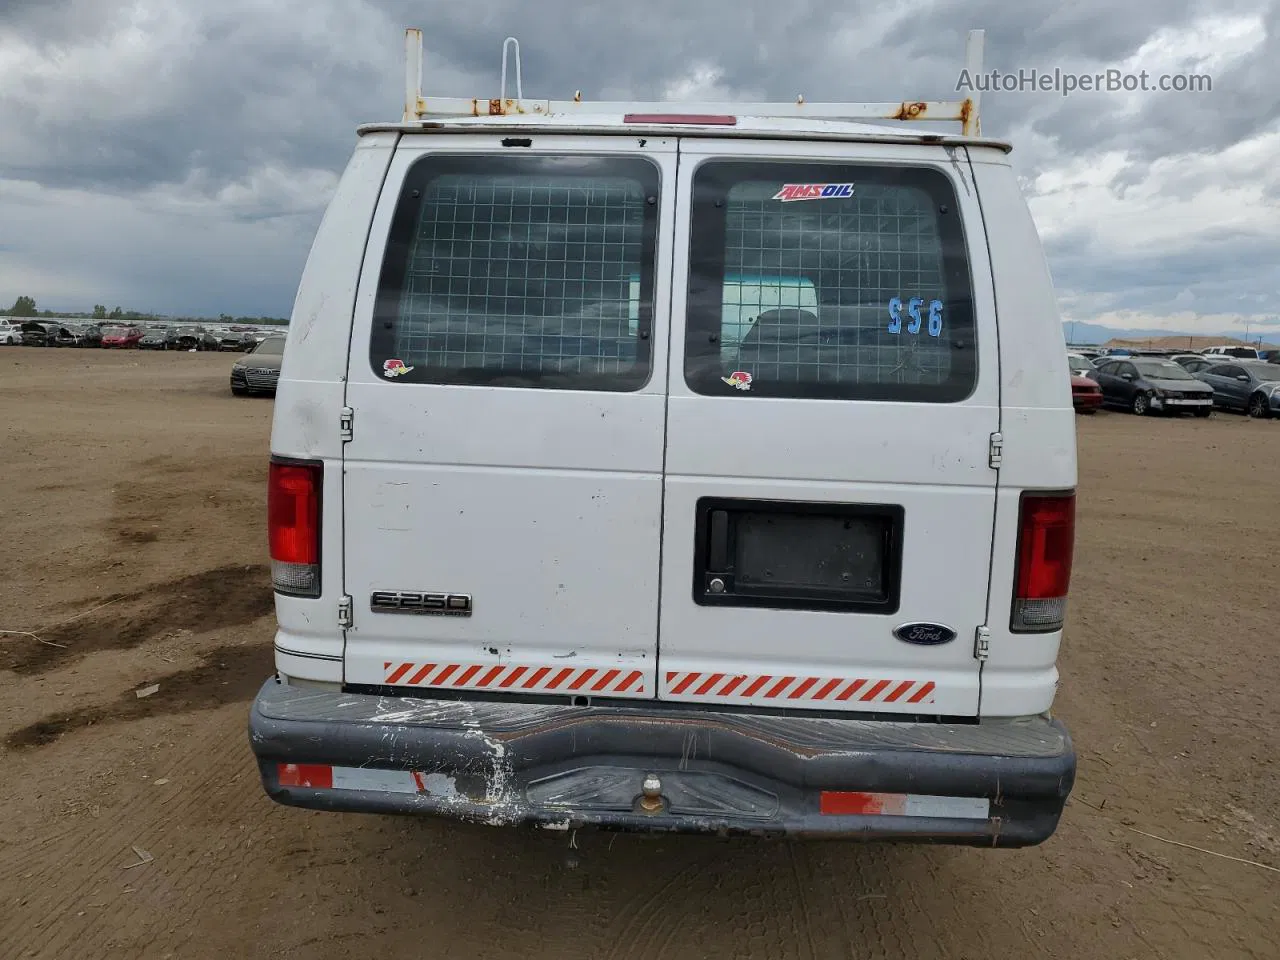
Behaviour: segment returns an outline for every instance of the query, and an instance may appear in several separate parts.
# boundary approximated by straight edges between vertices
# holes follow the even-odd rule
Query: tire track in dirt
[[[139,698],[133,690],[126,691],[114,701],[105,705],[84,707],[65,713],[52,714],[9,734],[4,742],[10,749],[19,750],[45,746],[76,730],[109,723],[126,722],[164,714],[210,709],[230,703],[250,701],[274,667],[271,649],[236,644],[217,647],[200,653],[201,664],[185,671],[155,677],[138,685],[158,684],[159,690],[149,697]]]
[[[670,934],[678,928],[679,922],[673,918],[673,905],[687,903],[687,895],[693,878],[703,870],[704,862],[700,859],[676,869],[667,876],[641,890],[626,903],[613,927],[621,927],[607,938],[611,945],[604,957],[608,960],[629,960],[640,955],[647,958],[663,956],[653,951],[653,943],[662,933]]]
[[[43,642],[26,636],[0,646],[0,667],[24,676],[40,674],[65,665],[96,651],[136,647],[166,632],[183,629],[205,633],[232,626],[243,626],[271,613],[275,607],[267,566],[239,564],[204,571],[129,593],[112,595],[97,601],[98,607],[58,625],[36,632]]]

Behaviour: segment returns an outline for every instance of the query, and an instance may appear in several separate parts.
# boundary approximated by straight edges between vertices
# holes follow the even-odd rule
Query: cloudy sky
[[[1129,0],[919,2],[915,0],[652,0],[416,2],[332,0],[0,0],[0,310],[25,293],[46,309],[85,310],[97,302],[165,313],[287,315],[314,229],[352,146],[356,123],[399,118],[402,91],[402,29],[415,24],[426,31],[425,93],[450,96],[496,95],[502,38],[512,33],[521,40],[525,94],[534,97],[640,98],[693,97],[880,100],[955,97],[966,29],[987,29],[987,69],[1048,71],[1210,75],[1211,93],[997,92],[983,96],[983,132],[1015,141],[1014,159],[1049,253],[1065,320],[1211,332],[1280,329],[1280,3]]]

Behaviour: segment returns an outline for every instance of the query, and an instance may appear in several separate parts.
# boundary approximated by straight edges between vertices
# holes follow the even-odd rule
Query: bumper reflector
[[[277,773],[280,786],[319,789],[334,789],[402,793],[417,793],[426,791],[427,787],[421,774],[415,771],[372,769],[310,764],[282,764],[277,764]]]
[[[820,812],[824,815],[872,815],[974,819],[988,819],[990,810],[988,798],[959,797],[862,792],[823,791],[820,796]]]

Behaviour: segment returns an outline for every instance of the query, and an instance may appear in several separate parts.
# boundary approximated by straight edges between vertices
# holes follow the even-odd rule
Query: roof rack
[[[675,104],[668,101],[630,102],[583,102],[580,90],[572,100],[526,100],[523,96],[518,39],[511,37],[504,39],[500,96],[496,98],[423,98],[422,91],[423,37],[420,28],[407,28],[405,36],[406,60],[404,122],[447,117],[472,117],[517,115],[652,114],[670,115]],[[843,103],[833,102],[808,102],[801,96],[794,101],[769,103],[702,102],[678,104],[680,113],[714,117],[734,115],[775,118],[845,120],[854,121],[924,121],[961,123],[963,136],[980,136],[980,94],[976,89],[963,100]],[[969,77],[982,73],[984,30],[970,30],[967,35],[965,65]],[[507,98],[507,72],[508,50],[515,50],[515,98]]]

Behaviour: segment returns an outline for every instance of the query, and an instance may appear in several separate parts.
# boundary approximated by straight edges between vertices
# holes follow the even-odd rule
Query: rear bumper
[[[1151,404],[1153,409],[1169,412],[1183,412],[1213,408],[1214,400],[1212,393],[1207,393],[1202,396],[1191,398],[1168,398],[1152,397]]]
[[[494,824],[728,835],[848,837],[1011,847],[1039,844],[1053,835],[1075,778],[1076,760],[1070,737],[1060,722],[1037,717],[966,724],[908,723],[600,705],[587,706],[441,700],[328,692],[282,685],[272,678],[262,687],[250,713],[249,734],[266,793],[284,805],[324,810],[435,815]],[[641,783],[651,773],[661,782],[658,810],[646,813]]]

